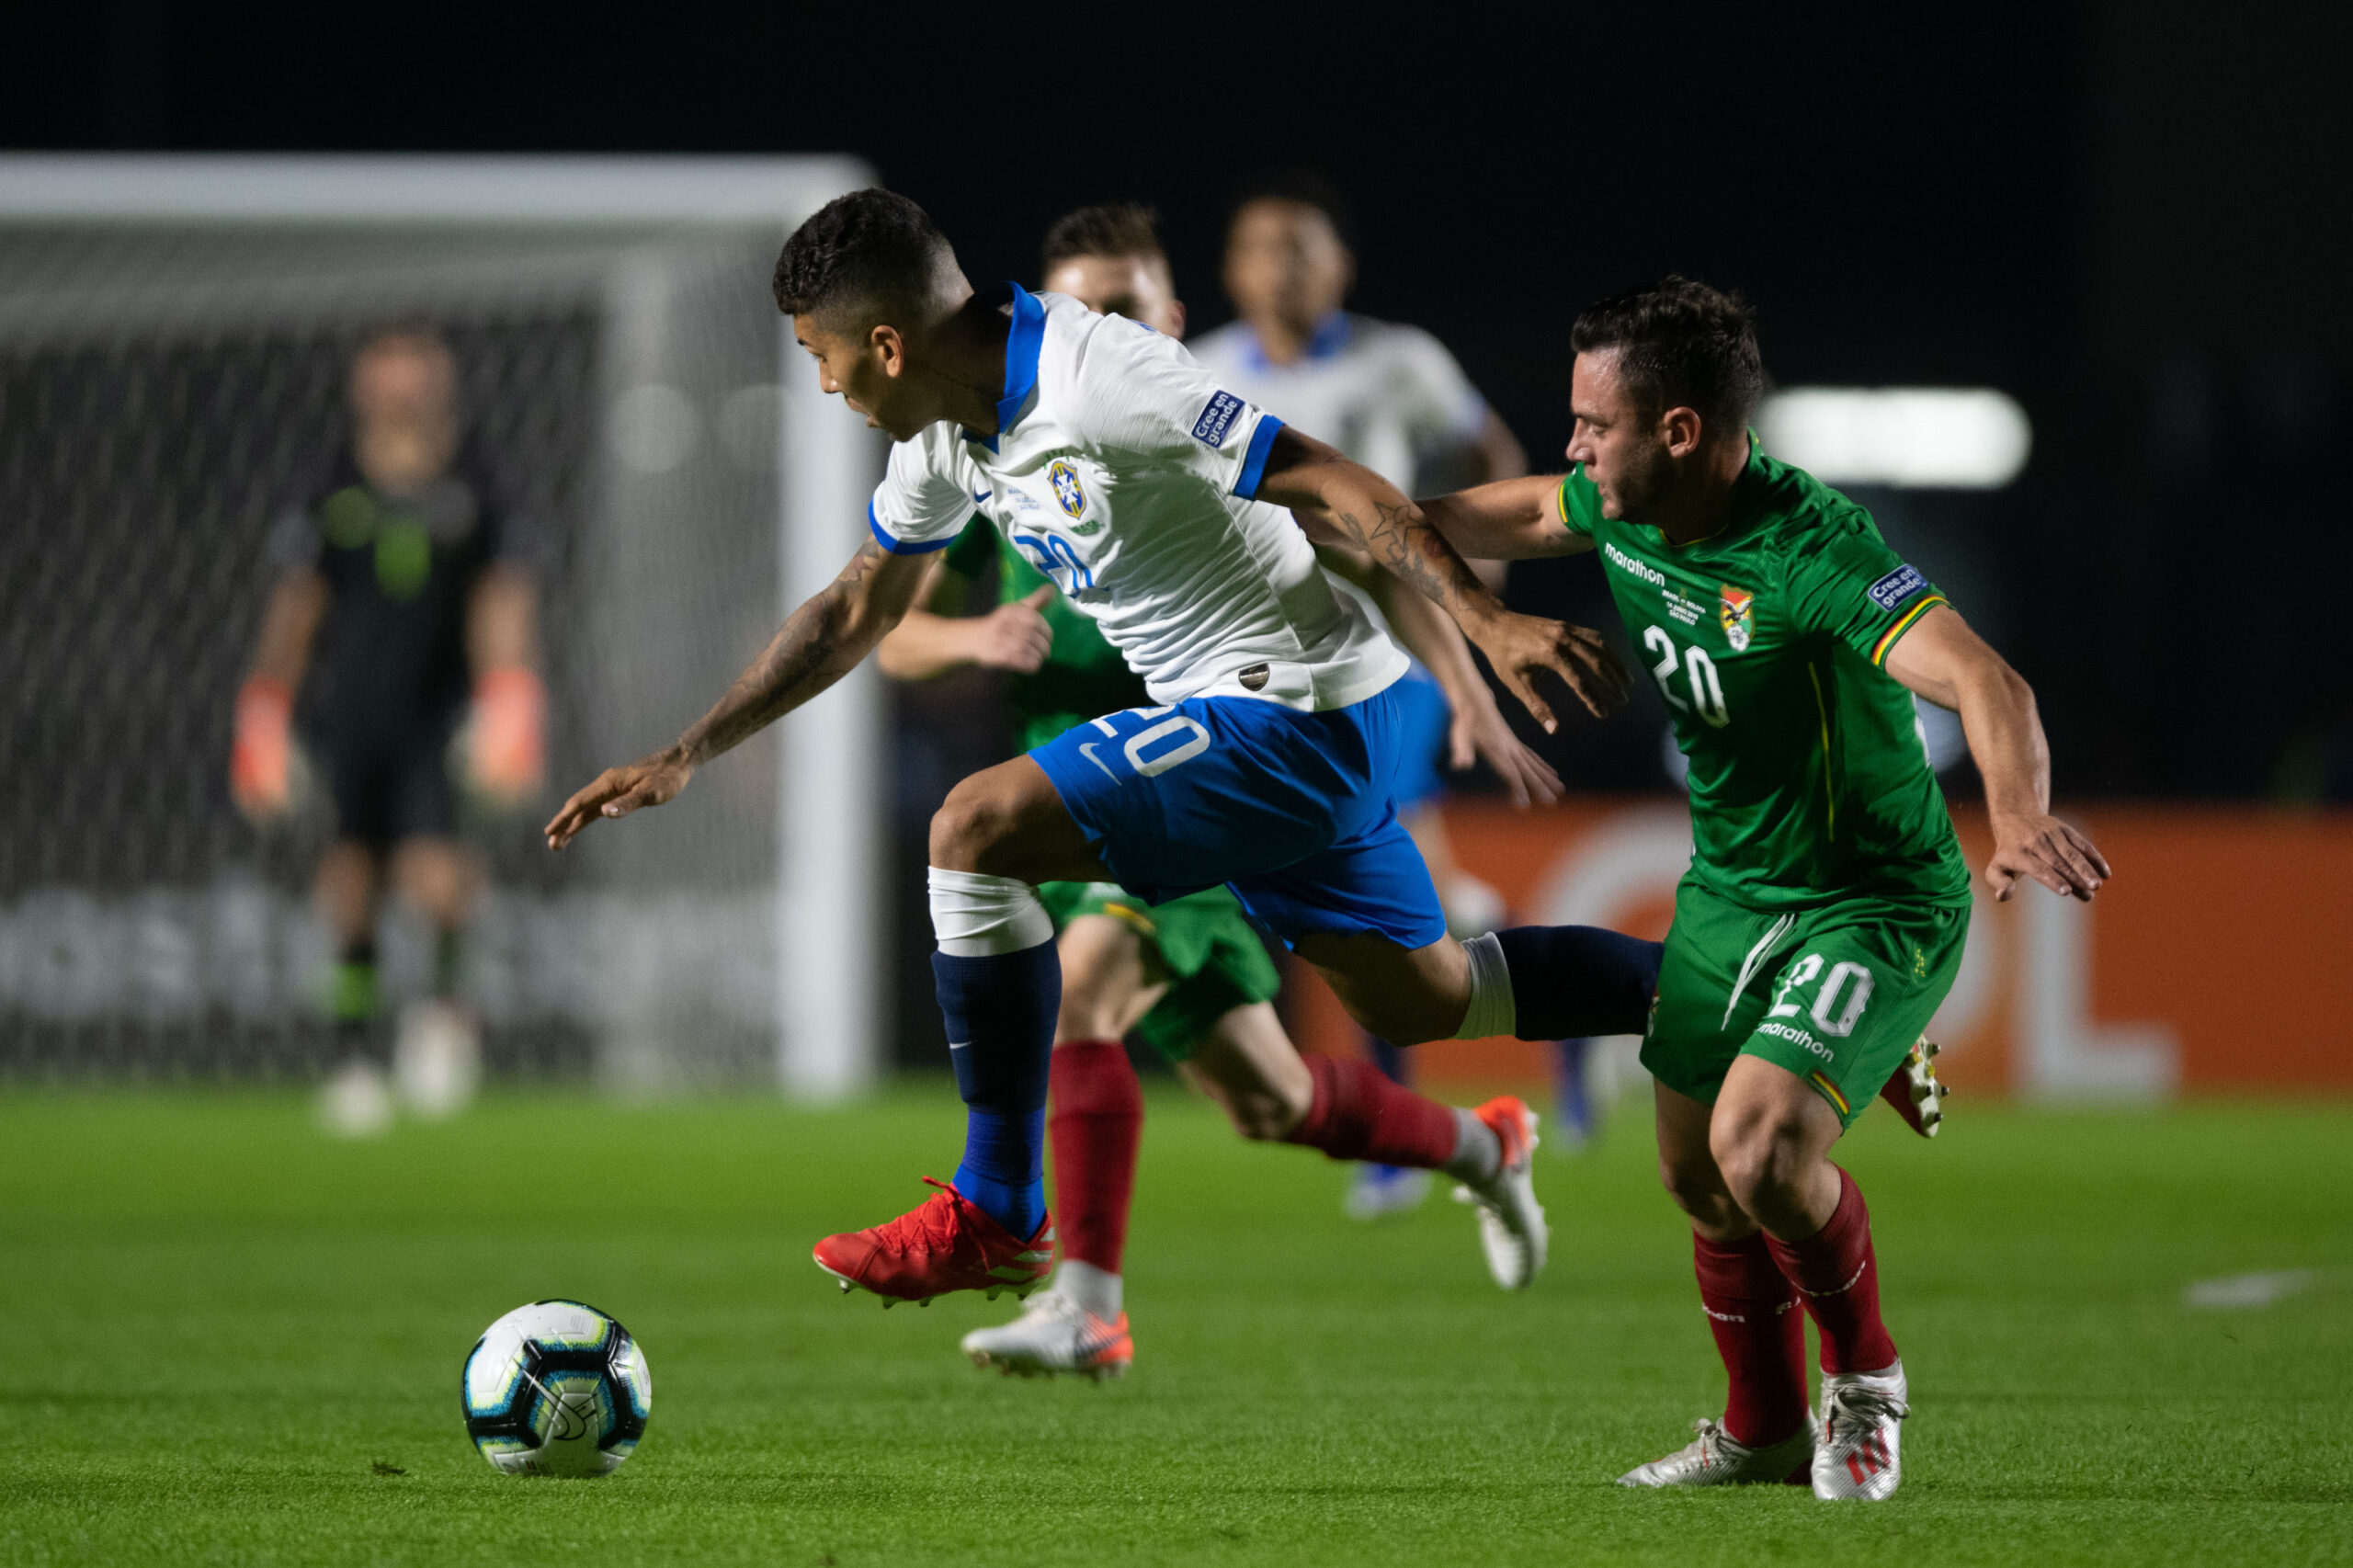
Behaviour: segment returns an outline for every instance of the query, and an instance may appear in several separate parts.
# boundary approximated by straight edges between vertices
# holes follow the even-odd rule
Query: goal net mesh
[[[693,809],[656,812],[551,856],[534,831],[567,789],[665,740],[722,687],[774,628],[779,601],[780,342],[765,285],[775,240],[733,232],[539,233],[457,225],[144,227],[118,224],[0,226],[0,1070],[23,1074],[306,1073],[329,1051],[319,1004],[333,954],[308,886],[333,818],[317,775],[283,824],[257,829],[232,804],[227,770],[233,703],[272,584],[270,530],[347,429],[344,383],[360,335],[389,319],[431,321],[450,342],[460,372],[461,417],[534,526],[542,667],[550,689],[547,790],[522,811],[465,801],[460,832],[490,873],[465,951],[463,989],[483,1018],[489,1063],[509,1071],[599,1070],[627,1081],[727,1079],[772,1072],[778,1027],[779,742],[767,736],[698,782]],[[388,1006],[427,989],[431,942],[425,926],[392,901],[379,931],[380,968]]]

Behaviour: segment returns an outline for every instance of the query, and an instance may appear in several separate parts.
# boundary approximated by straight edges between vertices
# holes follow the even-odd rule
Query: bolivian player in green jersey
[[[1423,506],[1464,555],[1505,558],[1596,551],[1638,656],[1650,669],[1690,764],[1694,858],[1680,886],[1642,1059],[1655,1078],[1662,1174],[1694,1230],[1695,1270],[1730,1383],[1726,1410],[1683,1449],[1623,1476],[1633,1486],[1777,1482],[1805,1471],[1819,1497],[1881,1499],[1896,1490],[1909,1389],[1879,1310],[1877,1268],[1860,1191],[1828,1153],[1904,1057],[1958,971],[1972,900],[1968,873],[1915,726],[1913,693],[1959,712],[1982,778],[1996,846],[1985,876],[1999,899],[2030,878],[2058,894],[2089,900],[2110,872],[2087,838],[2050,814],[2048,753],[2029,689],[1921,574],[1891,551],[1861,506],[1757,449],[1746,428],[1763,378],[1747,306],[1705,285],[1673,279],[1588,309],[1575,324],[1570,473],[1490,485]],[[1823,1374],[1818,1426],[1808,1422],[1800,1300],[1818,1326]]]

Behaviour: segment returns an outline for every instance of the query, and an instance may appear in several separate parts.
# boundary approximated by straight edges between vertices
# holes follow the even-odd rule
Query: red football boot
[[[1941,1049],[1923,1036],[1911,1049],[1906,1057],[1880,1093],[1915,1131],[1926,1138],[1935,1138],[1943,1119],[1942,1100],[1949,1091],[1936,1076],[1932,1061]]]
[[[993,1300],[1005,1290],[1022,1298],[1043,1283],[1051,1267],[1055,1236],[1051,1213],[1026,1242],[1016,1238],[990,1215],[967,1200],[951,1186],[926,1176],[923,1180],[938,1190],[910,1212],[881,1225],[824,1238],[812,1251],[817,1265],[839,1280],[844,1292],[861,1288],[882,1298],[885,1308],[903,1301],[926,1302],[933,1297],[958,1290],[979,1290]]]

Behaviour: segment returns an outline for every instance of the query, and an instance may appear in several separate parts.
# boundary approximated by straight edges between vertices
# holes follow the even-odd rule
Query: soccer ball
[[[574,1301],[549,1300],[518,1308],[491,1324],[466,1359],[462,1376],[462,1403],[468,1435],[493,1467],[509,1473],[589,1477],[609,1473],[627,1459],[645,1431],[651,1405],[650,1374],[642,1351],[620,1324],[592,1307]]]

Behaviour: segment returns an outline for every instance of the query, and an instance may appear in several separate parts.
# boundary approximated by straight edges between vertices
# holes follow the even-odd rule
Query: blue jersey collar
[[[967,428],[965,438],[980,443],[992,452],[998,451],[1000,439],[1011,429],[1031,399],[1037,382],[1045,312],[1041,301],[1016,282],[1008,282],[1002,286],[1010,292],[1011,311],[1005,354],[1004,392],[996,403],[997,429],[995,436],[983,436]]]

